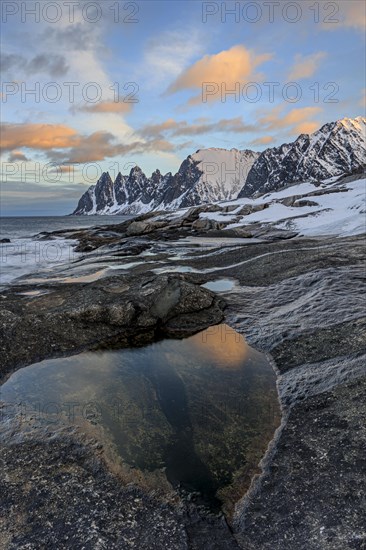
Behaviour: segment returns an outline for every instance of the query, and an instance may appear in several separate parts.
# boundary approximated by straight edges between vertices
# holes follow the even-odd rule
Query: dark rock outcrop
[[[145,344],[165,336],[179,338],[190,335],[222,321],[224,302],[213,293],[199,286],[186,282],[183,275],[172,275],[156,276],[146,275],[105,278],[85,285],[43,285],[50,293],[35,297],[19,296],[17,288],[13,287],[3,294],[1,317],[1,354],[2,360],[0,376],[10,372],[14,367],[31,363],[53,355],[60,355],[85,349],[92,349],[108,345],[117,345],[121,347]]]

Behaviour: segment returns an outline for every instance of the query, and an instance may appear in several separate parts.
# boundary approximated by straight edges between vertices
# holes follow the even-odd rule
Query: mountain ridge
[[[365,154],[366,145],[365,141],[366,119],[361,116],[354,119],[346,118],[326,124],[312,134],[302,134],[293,142],[289,143],[263,151],[252,168],[244,185],[238,196],[240,198],[253,196],[257,192],[267,192],[282,188],[285,184],[293,184],[305,181],[323,181],[331,178],[353,173],[364,166],[366,161]]]
[[[169,210],[201,204],[254,196],[259,193],[269,192],[304,181],[322,181],[344,175],[363,171],[366,163],[365,152],[365,140],[366,118],[360,116],[354,119],[344,118],[334,122],[327,123],[312,134],[301,134],[295,141],[272,148],[268,148],[261,153],[247,150],[216,148],[199,149],[184,160],[176,174],[169,172],[164,175],[157,168],[148,179],[139,166],[134,166],[128,175],[118,174],[114,182],[108,172],[103,173],[95,185],[91,186],[81,197],[73,215],[94,214],[136,214],[156,210]]]

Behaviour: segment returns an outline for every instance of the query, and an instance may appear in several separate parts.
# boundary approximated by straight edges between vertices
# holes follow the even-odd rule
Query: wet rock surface
[[[239,540],[242,547],[248,549],[294,550],[306,548],[310,550],[326,550],[361,549],[365,547],[364,513],[366,505],[364,489],[366,480],[366,431],[363,419],[366,412],[366,377],[344,384],[331,391],[322,393],[292,407],[259,486],[253,488],[251,494],[238,509],[236,530],[240,533]]]
[[[68,232],[68,238],[75,238],[86,254],[62,273],[58,281],[42,275],[30,286],[48,293],[36,296],[20,296],[28,282],[21,280],[1,292],[2,378],[19,367],[42,358],[68,354],[78,350],[140,345],[161,337],[182,337],[225,320],[231,327],[245,335],[249,344],[268,354],[278,375],[278,390],[283,412],[282,424],[262,462],[263,475],[254,478],[249,492],[237,502],[232,534],[223,517],[211,516],[194,502],[180,500],[177,495],[170,500],[116,480],[93,446],[81,441],[77,434],[69,437],[54,433],[47,441],[31,439],[1,446],[3,515],[9,514],[12,522],[0,521],[3,548],[28,548],[27,541],[40,540],[43,545],[64,548],[122,548],[126,537],[135,548],[218,548],[315,550],[362,549],[366,542],[363,517],[364,509],[366,438],[363,419],[366,405],[365,339],[365,300],[364,237],[298,239],[296,233],[255,224],[227,230],[215,230],[196,223],[204,209],[194,207],[178,218],[147,215],[135,219],[130,230],[131,221],[106,228]],[[222,278],[234,278],[238,283],[218,296],[199,285]],[[102,270],[95,281],[74,283],[72,277],[93,273]],[[116,265],[130,264],[128,271],[112,272]],[[88,498],[78,501],[83,490]],[[63,526],[64,517],[69,518],[66,530]]]
[[[77,350],[90,349],[112,345],[121,347],[142,345],[163,337],[182,337],[190,335],[222,321],[224,302],[210,291],[185,281],[181,275],[151,276],[125,277],[107,277],[89,284],[43,284],[41,288],[50,292],[40,296],[29,297],[20,293],[23,288],[15,286],[2,294],[1,309],[1,368],[0,373],[2,377],[15,368],[55,355],[60,355]]]
[[[0,511],[0,549],[36,548],[85,549],[105,548],[118,549],[124,548],[185,550],[202,548],[201,542],[215,550],[240,548],[231,533],[222,514],[212,514],[190,502],[182,504],[175,493],[166,494],[162,490],[142,488],[111,471],[104,460],[101,445],[75,432],[60,430],[41,439],[34,434],[5,445],[1,440],[0,455],[0,484],[1,488]]]
[[[178,515],[175,507],[133,486],[125,486],[109,472],[93,448],[83,444],[78,439],[60,434],[45,441],[27,441],[1,447],[1,496],[0,547],[9,549],[30,548],[123,548],[127,546],[140,549],[161,548],[187,549],[182,515]]]

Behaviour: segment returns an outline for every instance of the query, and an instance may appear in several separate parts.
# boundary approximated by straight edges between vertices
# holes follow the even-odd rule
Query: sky
[[[63,215],[72,212],[81,194],[107,170],[114,179],[118,172],[127,173],[136,163],[149,176],[157,167],[163,173],[176,172],[184,159],[199,148],[213,147],[261,150],[292,141],[301,133],[311,133],[327,122],[365,114],[365,3],[361,0],[343,0],[335,2],[305,0],[202,2],[197,0],[175,1],[37,1],[3,0],[1,4],[1,145],[1,212],[2,216]]]

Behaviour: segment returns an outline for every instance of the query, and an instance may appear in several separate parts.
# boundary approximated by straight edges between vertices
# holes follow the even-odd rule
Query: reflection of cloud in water
[[[3,384],[2,393],[9,401],[15,400],[20,397],[27,401],[33,398],[43,403],[52,402],[62,403],[75,401],[84,404],[100,398],[116,372],[116,366],[113,356],[109,354],[89,353],[83,353],[75,356],[42,362],[19,370],[12,375],[10,384]]]
[[[46,281],[48,283],[52,282],[69,283],[88,283],[93,282],[99,279],[106,273],[107,269],[103,267],[103,269],[88,274],[77,276],[78,275],[64,277],[42,278],[34,278],[26,279],[26,284],[32,284],[41,283]]]
[[[229,510],[247,488],[249,475],[255,469],[278,423],[278,405],[275,389],[275,375],[265,356],[249,347],[242,336],[226,325],[217,325],[183,340],[165,340],[140,348],[81,353],[75,356],[48,360],[21,369],[12,375],[0,389],[0,397],[6,405],[14,404],[6,410],[21,413],[26,420],[33,418],[48,429],[56,422],[67,425],[74,424],[83,432],[101,442],[114,461],[119,460],[145,474],[158,471],[160,475],[173,484],[179,483],[188,490],[200,491],[213,506],[217,505],[216,491]],[[28,430],[26,422],[18,429]]]
[[[234,330],[225,324],[220,324],[209,328],[195,335],[189,339],[190,343],[194,346],[194,354],[198,350],[205,355],[208,359],[212,360],[212,365],[217,368],[224,368],[236,370],[242,368],[244,362],[247,358],[249,353],[249,347],[243,337]]]

